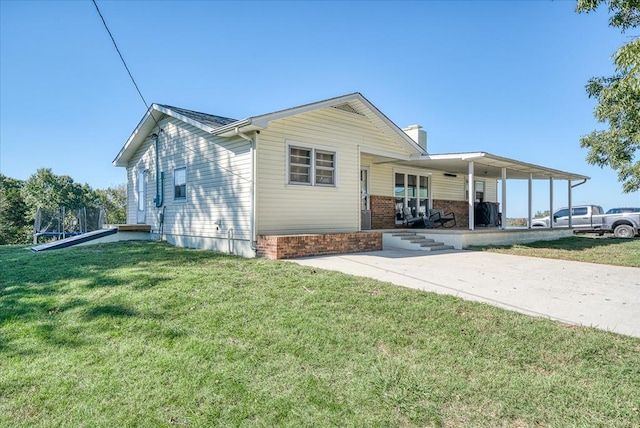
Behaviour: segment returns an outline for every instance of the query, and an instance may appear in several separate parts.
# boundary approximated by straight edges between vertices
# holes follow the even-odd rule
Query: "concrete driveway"
[[[327,256],[310,257],[292,260],[298,264],[332,270],[360,276],[369,277],[407,287],[444,294],[454,295],[464,299],[482,302],[530,315],[544,317],[567,323],[589,326],[631,336],[640,337],[640,268],[620,267],[587,263],[469,251],[453,251],[430,254],[421,251],[401,250],[384,250],[374,252]]]

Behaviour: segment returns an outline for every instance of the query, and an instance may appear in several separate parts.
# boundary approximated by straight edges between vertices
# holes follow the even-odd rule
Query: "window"
[[[289,169],[288,182],[291,184],[302,184],[320,186],[335,186],[336,182],[336,153],[331,151],[317,149],[289,146]]]
[[[289,181],[291,183],[311,184],[311,159],[312,151],[308,149],[304,149],[292,147],[290,148]]]
[[[429,204],[428,197],[429,193],[428,188],[428,177],[400,172],[394,173],[394,188],[396,219],[396,224],[400,224],[404,222],[405,213],[408,210],[412,217],[418,217],[426,214]]]
[[[178,168],[174,170],[174,199],[178,200],[181,199],[186,199],[186,168],[182,167],[183,168]]]
[[[315,183],[318,185],[334,185],[335,183],[334,176],[335,178],[335,171],[334,167],[335,163],[335,154],[331,152],[315,151],[316,156],[315,159],[316,172],[315,175]]]
[[[481,181],[477,180],[479,181],[474,181],[474,198],[476,202],[482,202],[484,201],[485,189],[485,181]],[[465,178],[465,194],[464,196],[466,200],[468,197],[468,180],[469,179]]]

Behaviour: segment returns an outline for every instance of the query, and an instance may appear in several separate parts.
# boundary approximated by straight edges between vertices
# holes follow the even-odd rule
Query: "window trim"
[[[303,186],[321,188],[336,188],[339,186],[338,181],[338,166],[339,152],[337,148],[287,140],[285,156],[286,157],[285,184],[293,186]],[[291,167],[293,166],[291,160],[291,149],[305,150],[310,152],[309,175],[309,182],[300,182],[291,180]],[[329,184],[319,183],[316,182],[318,176],[317,171],[319,170],[326,171],[331,169],[333,177],[333,183]],[[333,155],[333,167],[318,166],[318,161],[317,154],[320,153]]]
[[[183,167],[175,167],[173,170],[173,191],[174,201],[186,201],[187,197],[187,170],[186,166],[181,166]],[[184,186],[184,196],[176,196],[176,189],[178,186],[176,183],[177,174],[175,173],[180,170],[184,170],[184,183],[179,186]]]

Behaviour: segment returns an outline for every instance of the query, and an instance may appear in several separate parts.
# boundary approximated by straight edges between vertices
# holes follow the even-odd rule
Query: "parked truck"
[[[572,226],[575,232],[593,232],[602,235],[605,233],[613,233],[615,237],[622,238],[631,238],[640,234],[640,213],[627,212],[625,213],[605,214],[601,206],[595,205],[580,205],[571,207],[572,219]],[[564,207],[554,211],[553,216],[532,219],[531,227],[551,227],[551,221],[553,221],[553,227],[569,227],[569,208]]]

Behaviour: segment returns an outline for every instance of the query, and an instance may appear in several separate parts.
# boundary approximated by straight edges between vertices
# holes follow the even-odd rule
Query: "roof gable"
[[[131,158],[164,115],[170,116],[192,125],[213,135],[226,137],[267,128],[271,121],[288,117],[328,107],[339,109],[364,116],[387,137],[405,150],[408,156],[426,154],[423,149],[361,94],[356,92],[351,94],[324,100],[287,109],[239,120],[204,113],[167,105],[157,104],[152,105],[116,157],[113,162],[114,166],[126,166]]]

